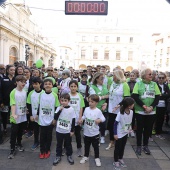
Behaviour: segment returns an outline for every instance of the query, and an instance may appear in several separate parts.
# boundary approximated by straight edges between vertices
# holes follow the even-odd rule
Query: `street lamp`
[[[30,49],[29,45],[26,44],[25,47],[25,57],[26,65],[27,67],[27,62],[29,58],[30,52],[31,47]]]

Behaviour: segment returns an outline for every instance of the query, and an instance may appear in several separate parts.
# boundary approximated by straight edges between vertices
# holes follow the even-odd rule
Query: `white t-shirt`
[[[113,82],[110,87],[109,92],[109,97],[108,112],[111,113],[112,113],[113,109],[123,100],[124,93],[123,88],[123,83],[117,84],[114,82]],[[119,108],[113,113],[116,114],[121,110]]]
[[[86,108],[83,115],[82,119],[85,120],[84,125],[84,135],[90,137],[95,136],[99,134],[99,128],[98,124],[95,123],[96,118],[97,119],[101,119],[103,123],[105,120],[105,118],[102,113],[100,109],[96,108],[93,111],[90,107],[86,107]]]
[[[115,119],[118,123],[119,121],[117,128],[117,132],[118,138],[122,138],[123,137],[129,133],[131,129],[131,125],[133,116],[133,112],[131,109],[129,114],[123,113],[125,114],[121,114],[120,112],[118,113],[116,119]]]
[[[25,91],[26,90],[18,91],[17,89],[13,89],[10,94],[10,106],[14,105],[16,106],[15,113],[17,115],[18,115],[17,119],[14,119],[10,118],[10,122],[17,124],[20,123],[27,121],[26,111],[27,111],[26,105],[26,101],[27,95]]]
[[[52,122],[54,119],[55,106],[56,107],[60,106],[59,105],[58,96],[53,92],[52,92],[49,94],[45,93],[44,91],[42,94],[41,92],[39,103],[40,101],[39,114],[39,121],[38,123],[42,126],[49,126]]]
[[[71,107],[67,108],[63,108],[63,110],[61,112],[57,122],[56,131],[63,134],[69,133],[71,132],[72,120],[74,118],[76,118],[76,116],[73,108]],[[58,107],[55,112],[56,114],[60,109],[60,107]]]

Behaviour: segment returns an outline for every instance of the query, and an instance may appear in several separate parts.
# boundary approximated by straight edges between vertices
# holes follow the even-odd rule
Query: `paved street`
[[[107,145],[109,141],[107,135],[106,142],[107,144],[102,144],[100,147],[100,155],[102,166],[97,168],[94,161],[93,153],[93,149],[91,147],[90,159],[87,163],[83,165],[79,163],[80,159],[76,155],[76,147],[75,138],[73,138],[73,148],[74,152],[73,157],[74,155],[75,164],[70,166],[67,161],[66,156],[63,156],[60,164],[54,167],[52,164],[55,157],[55,144],[56,146],[55,131],[53,134],[53,140],[51,150],[51,155],[49,159],[40,160],[38,156],[39,156],[39,148],[35,151],[31,151],[30,148],[33,142],[33,137],[28,139],[24,137],[23,140],[23,144],[25,148],[25,152],[21,153],[22,152],[17,152],[16,157],[12,160],[7,159],[9,151],[9,134],[5,139],[4,144],[0,145],[0,170],[55,170],[60,169],[65,170],[69,169],[70,170],[108,170],[114,170],[112,165],[113,161],[113,149],[106,151],[105,149]],[[142,156],[138,157],[134,151],[136,147],[136,140],[133,138],[129,138],[125,150],[124,159],[128,167],[129,168],[123,168],[121,169],[128,170],[170,170],[170,135],[165,134],[166,140],[161,140],[155,137],[154,137],[154,142],[149,142],[149,147],[152,153],[151,155],[146,155],[142,152]],[[163,130],[170,130],[169,127]]]

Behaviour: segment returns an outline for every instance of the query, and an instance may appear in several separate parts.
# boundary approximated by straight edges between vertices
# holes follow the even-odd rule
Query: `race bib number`
[[[50,109],[42,108],[42,112],[43,110],[42,114],[45,115],[49,115],[50,117],[52,109]]]
[[[88,128],[92,128],[94,125],[95,121],[90,119],[87,119],[86,117],[85,122]]]
[[[26,114],[26,106],[24,107],[19,107],[19,110],[18,115],[22,115]]]
[[[143,94],[142,98],[155,98],[155,92],[153,91],[147,91]]]
[[[69,130],[70,126],[70,121],[64,120],[59,118],[57,123],[57,127],[61,128],[62,129]]]
[[[131,125],[129,124],[125,124],[125,129],[124,127],[125,132],[129,133],[131,129]]]

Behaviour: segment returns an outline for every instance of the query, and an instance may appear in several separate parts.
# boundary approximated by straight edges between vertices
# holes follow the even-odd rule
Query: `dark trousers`
[[[1,142],[3,138],[3,134],[1,128],[1,119],[0,122],[0,142]]]
[[[25,130],[27,130],[29,133],[29,131],[33,131],[34,127],[33,123],[30,119],[30,114],[27,114],[27,126]]]
[[[11,149],[14,150],[15,150],[16,140],[17,142],[17,144],[20,145],[21,144],[22,136],[24,130],[26,125],[26,122],[21,122],[23,123],[19,123],[17,124],[11,123],[11,132],[10,141]]]
[[[113,130],[114,124],[117,114],[109,113],[108,124],[107,130],[108,129],[109,130],[110,140],[110,141],[114,141],[114,135]]]
[[[75,134],[77,146],[77,148],[81,148],[82,147],[81,140],[81,126],[77,125],[76,127],[75,125]]]
[[[39,143],[39,124],[36,122],[31,122],[33,123],[34,137],[34,144],[37,143]]]
[[[133,112],[132,125],[132,130],[134,130],[136,118],[135,117],[135,110],[133,108]]]
[[[72,145],[71,143],[72,139],[70,135],[70,133],[63,134],[58,132],[56,132],[57,145],[56,148],[56,156],[60,156],[61,158],[62,154],[63,141],[66,149],[66,154],[67,156],[71,156],[73,152],[72,149]]]
[[[153,124],[155,120],[155,116],[157,115],[153,114],[155,115],[146,115],[136,114],[135,117],[136,117],[137,125],[136,138],[137,136],[137,146],[141,146],[142,144],[142,136],[143,138],[143,145],[146,146],[148,145],[148,141],[149,139],[150,133],[152,130]]]
[[[50,151],[51,144],[52,140],[52,137],[53,125],[48,125],[50,126],[40,126],[40,152],[43,153]]]
[[[7,124],[9,116],[9,113],[7,112],[1,112],[1,116],[3,127],[3,129],[6,129],[7,128]]]
[[[125,146],[127,141],[127,137],[128,135],[123,136],[125,137],[120,138],[117,140],[116,140],[115,144],[114,157],[114,161],[117,162],[118,162],[118,160],[123,158]]]
[[[156,110],[156,119],[155,126],[156,134],[158,134],[162,133],[162,128],[164,121],[164,116],[166,112],[166,107],[157,107]]]
[[[89,157],[89,154],[91,143],[94,149],[95,158],[99,158],[99,135],[97,135],[92,137],[84,136],[84,142],[85,152],[84,156],[87,157]]]
[[[101,136],[104,137],[105,135],[106,125],[106,121],[99,123],[99,128]],[[106,114],[102,112],[104,117],[106,118]]]

